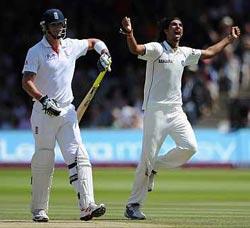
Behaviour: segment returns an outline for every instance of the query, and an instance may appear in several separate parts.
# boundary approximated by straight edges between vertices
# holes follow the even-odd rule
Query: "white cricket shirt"
[[[137,57],[147,61],[146,70],[146,76],[144,89],[144,93],[143,110],[145,110],[148,106],[158,104],[171,104],[182,105],[181,86],[181,80],[184,68],[186,66],[197,64],[201,55],[201,50],[189,48],[190,47],[178,47],[175,52],[165,40],[163,43],[153,42],[145,44],[146,51],[144,55]]]
[[[68,39],[61,39],[61,44],[59,54],[56,53],[48,42],[44,36],[43,39],[35,45],[29,49],[26,58],[24,66],[22,73],[28,71],[36,73],[35,81],[34,82],[37,87],[42,94],[46,95],[50,98],[55,99],[60,105],[69,104],[73,101],[73,95],[71,85],[75,68],[75,61],[81,56],[86,55],[88,48],[88,41],[85,39],[82,40],[66,38]]]

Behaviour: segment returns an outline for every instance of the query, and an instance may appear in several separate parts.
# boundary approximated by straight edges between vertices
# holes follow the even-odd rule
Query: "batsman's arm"
[[[89,38],[88,41],[88,50],[93,50],[93,49],[98,53],[101,55],[101,54],[105,53],[109,53],[109,51],[105,43],[99,39],[93,38]]]
[[[34,83],[34,80],[36,76],[37,75],[33,72],[25,71],[23,75],[22,82],[22,87],[29,95],[37,100],[39,100],[41,99],[43,95],[42,94],[37,88]]]
[[[112,59],[111,61],[111,56],[107,47],[105,43],[101,40],[94,38],[89,38],[88,41],[88,50],[92,50],[94,49],[99,55],[100,53],[100,57],[97,63],[98,70],[101,71],[105,70],[108,66],[108,70],[110,73],[111,69],[111,65]]]

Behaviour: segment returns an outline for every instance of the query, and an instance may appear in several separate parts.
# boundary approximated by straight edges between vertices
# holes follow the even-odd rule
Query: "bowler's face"
[[[168,40],[172,40],[176,42],[180,40],[183,34],[183,25],[181,21],[177,19],[171,21],[168,28],[163,31],[166,33]]]

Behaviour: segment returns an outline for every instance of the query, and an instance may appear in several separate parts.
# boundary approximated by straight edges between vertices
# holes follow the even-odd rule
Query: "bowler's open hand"
[[[132,28],[131,21],[129,17],[124,17],[122,20],[122,26],[123,32],[127,33],[128,34],[132,32]]]
[[[237,26],[235,26],[231,28],[231,31],[229,37],[230,41],[232,42],[237,39],[239,38],[241,32],[240,31],[239,27]]]

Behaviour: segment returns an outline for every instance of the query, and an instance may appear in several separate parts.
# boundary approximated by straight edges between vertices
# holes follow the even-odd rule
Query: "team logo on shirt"
[[[47,61],[48,61],[52,60],[56,58],[56,54],[54,53],[48,53],[45,57]]]
[[[169,59],[159,59],[159,63],[173,63],[173,60]]]

